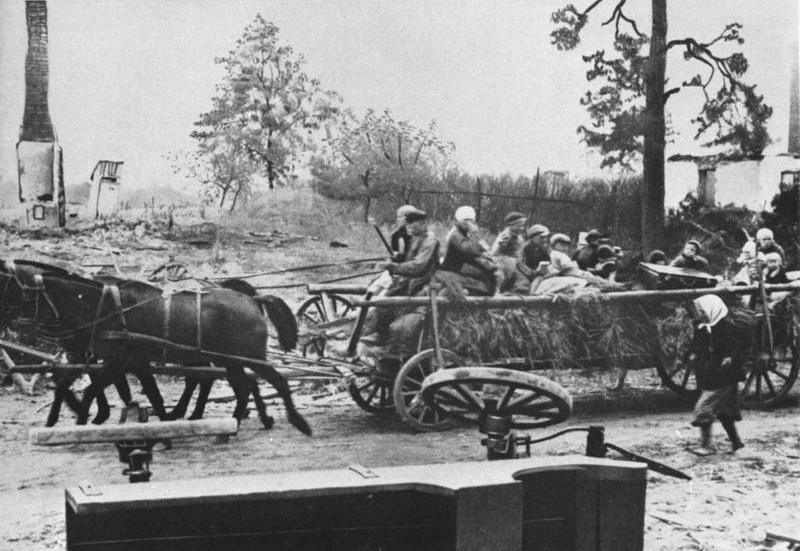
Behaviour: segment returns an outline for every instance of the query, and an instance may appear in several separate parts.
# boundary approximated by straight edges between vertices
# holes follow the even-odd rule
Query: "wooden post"
[[[538,198],[540,170],[538,166],[534,182],[534,186],[533,193],[531,197],[531,201],[530,210],[528,218],[528,223],[532,225],[535,211],[536,199]]]
[[[476,223],[480,223],[481,219],[482,201],[482,183],[480,178],[477,178],[476,183],[475,193],[477,197],[476,198]]]

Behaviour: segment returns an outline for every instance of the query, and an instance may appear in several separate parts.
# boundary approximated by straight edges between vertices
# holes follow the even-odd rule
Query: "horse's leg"
[[[130,386],[127,380],[126,374],[124,372],[120,372],[118,376],[114,382],[114,385],[120,398],[126,406],[132,400],[132,396]]]
[[[260,390],[258,385],[258,381],[256,377],[249,377],[250,385],[250,392],[252,396],[260,419],[263,425],[267,429],[271,429],[274,425],[275,419],[268,415],[267,412],[266,405],[260,393]]]
[[[80,412],[82,404],[71,391],[70,387],[76,378],[76,376],[67,373],[63,373],[57,379],[56,387],[54,391],[54,398],[46,422],[46,426],[50,427],[55,425],[59,418],[61,406],[64,402],[76,413]]]
[[[297,411],[292,399],[290,388],[285,378],[272,367],[265,367],[258,365],[253,365],[252,369],[274,387],[283,401],[287,412],[287,417],[291,424],[307,435],[311,435],[311,429],[301,414]]]
[[[96,399],[98,410],[97,414],[92,421],[92,423],[97,425],[101,424],[107,420],[110,415],[110,408],[103,389],[101,389],[97,392]],[[90,376],[90,379],[94,380],[95,376]]]
[[[213,384],[213,379],[204,379],[199,382],[199,390],[197,399],[194,410],[189,419],[192,420],[203,419],[204,410],[208,400]],[[198,384],[197,380],[194,384]]]
[[[240,366],[227,367],[227,377],[230,385],[236,397],[236,406],[234,412],[234,416],[240,423],[242,419],[247,418],[246,411],[247,413],[248,401],[250,390],[248,380],[243,368]]]
[[[154,412],[160,420],[168,420],[164,404],[163,398],[158,388],[155,378],[149,368],[149,363],[145,363],[146,367],[137,369],[136,374],[140,381],[143,391],[147,397]]]
[[[180,397],[176,406],[166,415],[165,420],[175,420],[181,418],[183,418],[186,413],[192,395],[198,384],[198,379],[193,377],[186,377],[184,389]],[[202,391],[202,385],[201,387],[201,393]]]
[[[77,424],[82,425],[87,423],[91,404],[93,400],[97,399],[99,395],[103,393],[104,388],[108,386],[112,382],[115,372],[107,367],[91,378],[91,382],[84,392],[83,398],[78,413]]]

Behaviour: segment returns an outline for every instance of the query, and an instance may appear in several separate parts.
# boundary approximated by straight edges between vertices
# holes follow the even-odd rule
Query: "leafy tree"
[[[224,201],[232,193],[232,208],[240,197],[251,193],[260,176],[266,180],[270,189],[293,180],[296,176],[295,167],[302,154],[313,150],[319,134],[340,112],[341,99],[336,93],[323,89],[317,79],[310,78],[304,71],[305,59],[294,53],[291,47],[279,43],[277,26],[257,15],[253,23],[248,26],[228,55],[214,60],[224,68],[224,79],[217,86],[211,110],[202,114],[196,123],[197,129],[191,135],[198,143],[196,160],[202,163],[189,170],[202,175],[212,194]]]
[[[250,156],[242,153],[243,149],[236,142],[230,143],[223,139],[199,142],[197,152],[173,154],[170,159],[174,171],[200,184],[204,194],[210,200],[218,200],[220,208],[226,205],[231,213],[240,204],[240,200],[249,198],[253,194],[255,182],[262,168]]]
[[[648,249],[664,246],[664,152],[667,135],[665,108],[668,98],[686,88],[700,88],[706,99],[694,121],[698,128],[697,137],[714,131],[714,138],[705,145],[724,145],[747,156],[760,155],[769,140],[765,124],[773,111],[755,91],[755,86],[745,84],[742,79],[749,65],[743,53],[720,54],[716,51],[726,43],[738,45],[743,43],[739,23],[730,23],[715,37],[705,43],[693,37],[667,40],[667,0],[650,0],[652,13],[650,35],[643,33],[635,20],[625,11],[627,0],[594,0],[582,12],[570,4],[552,14],[556,27],[551,34],[553,44],[560,50],[574,50],[580,43],[580,33],[589,21],[589,14],[605,6],[611,11],[601,25],[614,25],[614,55],[601,50],[582,57],[590,66],[586,79],[598,85],[588,90],[581,100],[592,120],[592,126],[581,126],[578,130],[586,144],[597,149],[604,157],[602,166],[618,166],[630,170],[641,158],[643,165],[642,215],[642,245]],[[667,56],[670,51],[682,51],[684,61],[697,63],[705,73],[668,89],[666,76]]]
[[[453,144],[439,139],[436,135],[436,125],[434,120],[424,129],[418,128],[408,122],[395,119],[388,109],[380,115],[369,109],[363,119],[359,120],[349,114],[338,129],[327,138],[325,151],[312,160],[312,170],[315,189],[324,195],[340,199],[362,199],[364,207],[364,220],[368,219],[372,201],[388,194],[394,195],[404,202],[408,202],[413,191],[422,187],[427,183],[438,180],[448,164],[454,148]]]

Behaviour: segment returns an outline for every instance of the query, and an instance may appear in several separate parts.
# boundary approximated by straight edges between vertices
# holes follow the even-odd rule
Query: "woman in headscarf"
[[[443,244],[443,255],[437,278],[444,282],[451,282],[461,286],[469,295],[478,295],[491,296],[495,291],[497,265],[489,254],[487,248],[478,238],[475,210],[469,206],[462,206],[455,210],[454,219],[454,224],[448,233]]]
[[[741,419],[738,401],[738,382],[744,379],[740,347],[742,339],[737,338],[733,327],[727,319],[728,308],[719,296],[709,294],[695,299],[693,303],[696,319],[695,332],[689,359],[696,367],[696,378],[701,394],[695,406],[692,424],[700,429],[700,446],[689,450],[698,455],[705,456],[716,453],[712,440],[712,426],[715,419],[720,421],[731,443],[733,453],[744,446],[738,434],[735,423]]]

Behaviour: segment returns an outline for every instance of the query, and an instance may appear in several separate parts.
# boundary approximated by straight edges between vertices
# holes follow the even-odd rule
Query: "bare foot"
[[[716,453],[716,449],[710,447],[700,446],[695,448],[688,448],[688,451],[696,455],[703,457],[713,455]]]

